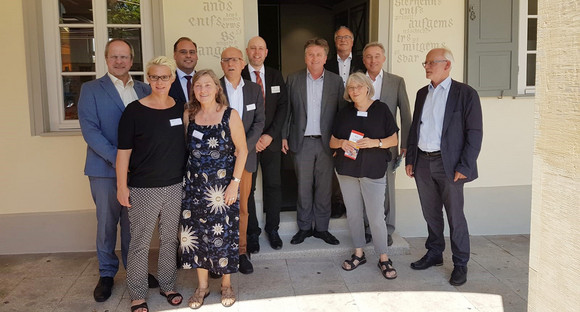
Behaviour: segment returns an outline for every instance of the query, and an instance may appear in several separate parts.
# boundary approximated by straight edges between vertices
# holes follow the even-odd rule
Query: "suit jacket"
[[[172,84],[169,92],[169,96],[173,97],[177,104],[181,106],[184,106],[187,101],[187,97],[184,93],[179,77],[176,70],[175,76],[176,74],[176,78]]]
[[[298,154],[301,150],[307,122],[307,86],[306,82],[307,76],[307,70],[303,69],[288,76],[287,85],[287,89],[289,97],[287,117],[282,131],[283,137],[288,139],[289,149],[293,152]],[[341,77],[329,71],[324,71],[323,91],[321,103],[320,130],[326,151],[331,155],[331,150],[329,144],[335,116],[337,112],[345,106],[346,102],[343,97],[344,93],[344,85]]]
[[[380,101],[387,104],[396,122],[397,110],[398,108],[400,111],[401,122],[400,129],[401,129],[399,139],[401,148],[407,148],[407,138],[411,124],[411,115],[408,96],[406,90],[405,82],[402,77],[383,71],[383,77],[380,97]],[[390,149],[394,160],[399,153],[398,146],[395,146]]]
[[[352,56],[351,65],[349,70],[349,74],[360,71],[362,72],[366,71],[363,61],[361,56],[354,55]],[[324,64],[325,69],[326,69],[338,75],[339,75],[338,61],[338,57],[336,53],[327,59],[327,61],[325,65]]]
[[[482,113],[479,95],[474,89],[465,84],[452,80],[445,109],[441,139],[441,155],[445,172],[449,179],[453,180],[456,170],[468,178],[461,182],[468,182],[477,178],[478,174],[476,161],[480,151],[482,142]],[[407,165],[411,164],[415,167],[418,154],[418,141],[422,111],[428,91],[428,85],[417,92],[414,115],[410,130],[407,145],[408,149],[406,160]]]
[[[78,106],[78,113],[81,130],[84,139],[87,143],[87,151],[85,167],[85,175],[96,177],[116,177],[115,169],[118,139],[118,124],[125,107],[117,90],[108,75],[106,74],[98,79],[84,83],[81,88],[80,96]],[[151,90],[150,86],[142,82],[134,80],[134,89],[139,99],[151,94]]]
[[[264,75],[265,103],[265,123],[263,133],[270,135],[273,139],[267,150],[279,152],[281,151],[281,135],[282,129],[286,115],[288,103],[288,97],[285,83],[281,72],[271,67],[264,67],[265,71]],[[243,78],[251,81],[251,77],[247,64],[242,73]],[[275,93],[272,93],[272,87],[278,87],[279,91]]]
[[[264,126],[265,118],[263,97],[260,86],[248,80],[244,80],[243,93],[244,105],[244,109],[242,117],[247,143],[248,153],[245,169],[249,172],[255,172],[257,169],[257,154],[255,148],[255,146],[262,133]],[[220,80],[224,93],[229,100],[225,83],[225,77],[222,77]],[[253,104],[255,108],[250,108]]]

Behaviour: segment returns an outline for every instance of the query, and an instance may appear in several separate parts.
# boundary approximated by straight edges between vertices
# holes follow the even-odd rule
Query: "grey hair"
[[[346,101],[353,102],[348,92],[348,86],[351,84],[355,83],[359,83],[364,86],[368,88],[367,98],[372,98],[375,92],[373,84],[370,78],[364,74],[360,72],[355,72],[348,77],[345,87],[344,95],[343,96]]]

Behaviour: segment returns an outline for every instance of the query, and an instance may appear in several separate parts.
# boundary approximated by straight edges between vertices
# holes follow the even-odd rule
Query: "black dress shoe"
[[[99,302],[103,302],[107,300],[111,295],[112,291],[112,288],[114,284],[114,280],[113,277],[100,277],[99,281],[97,285],[94,290],[94,293],[93,293],[95,301]]]
[[[148,287],[151,288],[157,288],[159,287],[159,283],[155,276],[151,275],[153,274],[148,274]]]
[[[243,274],[249,274],[253,273],[253,266],[249,259],[248,259],[247,255],[244,254],[239,256],[239,272]]]
[[[393,242],[392,235],[388,234],[387,241],[387,245],[390,246],[394,243]]]
[[[365,233],[365,240],[366,244],[369,244],[372,240],[372,234],[368,233]]]
[[[259,235],[255,234],[251,234],[247,236],[247,249],[248,253],[254,254],[259,252],[260,250],[259,239]]]
[[[291,242],[291,244],[298,244],[302,243],[305,239],[306,238],[312,236],[312,230],[300,230],[292,237]]]
[[[278,250],[282,248],[283,244],[283,242],[280,237],[277,230],[273,230],[271,233],[266,232],[266,235],[270,243],[271,248],[275,250]]]
[[[339,240],[330,233],[328,231],[324,231],[318,232],[319,231],[314,231],[313,234],[314,237],[324,240],[327,244],[336,245],[340,244]]]
[[[459,266],[455,265],[450,278],[449,283],[454,286],[459,286],[464,285],[467,279],[467,267],[465,266]]]
[[[428,268],[432,266],[439,266],[443,265],[443,261],[442,256],[436,257],[431,257],[427,255],[425,255],[419,260],[410,264],[411,268],[417,270],[423,270]]]

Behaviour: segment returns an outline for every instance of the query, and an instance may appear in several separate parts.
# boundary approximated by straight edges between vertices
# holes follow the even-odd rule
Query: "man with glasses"
[[[396,75],[388,73],[382,69],[386,59],[384,46],[378,42],[371,42],[364,47],[363,52],[363,61],[367,70],[366,75],[372,80],[375,91],[373,98],[375,100],[379,100],[387,105],[396,122],[398,110],[400,112],[401,130],[399,138],[401,148],[400,155],[398,146],[394,146],[390,148],[392,158],[388,165],[387,172],[387,184],[385,194],[385,199],[384,208],[388,233],[387,241],[389,246],[393,245],[392,235],[395,230],[395,218],[396,214],[395,205],[395,163],[405,156],[407,149],[407,137],[411,122],[411,113],[404,79]]]
[[[195,73],[195,69],[198,60],[197,47],[196,43],[187,37],[180,37],[174,44],[174,58],[177,64],[176,77],[170,88],[169,95],[175,99],[177,105],[181,105],[182,106],[189,101],[189,94],[191,90],[191,82]]]
[[[253,267],[247,255],[247,240],[246,235],[248,224],[248,199],[250,195],[252,183],[252,173],[257,170],[257,159],[256,144],[261,137],[265,122],[264,103],[262,91],[259,85],[248,80],[243,79],[241,74],[245,64],[241,50],[233,47],[229,47],[224,50],[221,55],[221,66],[225,76],[220,79],[223,90],[231,107],[237,110],[243,122],[246,138],[248,151],[248,155],[240,183],[240,199],[239,242],[239,272],[245,274],[249,274],[253,272]]]
[[[119,267],[119,260],[115,253],[117,237],[117,227],[120,223],[121,233],[121,251],[123,263],[126,267],[130,237],[129,222],[127,208],[122,206],[117,199],[116,175],[115,170],[118,136],[118,123],[127,104],[151,94],[151,88],[145,83],[133,80],[129,72],[133,63],[134,51],[129,42],[123,39],[113,39],[106,44],[105,51],[105,56],[108,72],[103,77],[83,84],[81,89],[78,110],[79,120],[83,137],[87,144],[87,153],[84,173],[89,177],[92,196],[96,206],[97,228],[96,246],[99,268],[100,279],[94,291],[94,299],[98,302],[106,301],[111,295],[114,279]],[[157,280],[149,274],[149,287],[158,287]]]
[[[352,49],[354,42],[354,36],[351,30],[345,26],[340,26],[334,34],[334,40],[337,53],[336,56],[332,55],[325,64],[325,69],[339,75],[342,79],[344,86],[348,77],[351,73],[364,70],[364,66],[361,56],[352,56]],[[332,208],[331,217],[336,218],[340,218],[346,211],[342,197],[339,184],[335,175],[333,172],[332,189]],[[367,243],[371,237],[367,235]]]
[[[451,51],[446,48],[439,48],[429,51],[423,64],[427,77],[432,82],[417,92],[414,114],[407,142],[406,172],[409,177],[415,178],[424,217],[428,227],[428,236],[425,246],[428,251],[421,259],[410,264],[412,269],[422,270],[444,264],[442,255],[445,248],[443,209],[444,206],[450,229],[451,250],[454,268],[449,281],[451,285],[458,286],[463,285],[467,279],[467,265],[470,255],[470,248],[468,227],[464,212],[464,197],[463,192],[464,184],[478,178],[477,160],[481,148],[482,138],[482,111],[478,93],[469,86],[451,79],[450,73],[454,60]]]

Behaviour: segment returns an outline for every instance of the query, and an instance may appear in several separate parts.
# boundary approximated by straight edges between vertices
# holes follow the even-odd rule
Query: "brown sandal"
[[[188,306],[192,309],[196,309],[200,308],[203,304],[204,300],[210,293],[209,288],[197,288],[192,296],[189,298],[188,302]]]
[[[378,265],[379,269],[380,269],[383,276],[387,279],[394,279],[397,277],[397,273],[393,266],[391,258],[386,261],[380,261],[379,259]],[[387,274],[391,272],[395,272],[395,275],[389,277]]]
[[[233,286],[222,286],[221,289],[221,302],[224,307],[229,307],[233,305],[235,303],[236,299],[234,291],[232,287]]]

